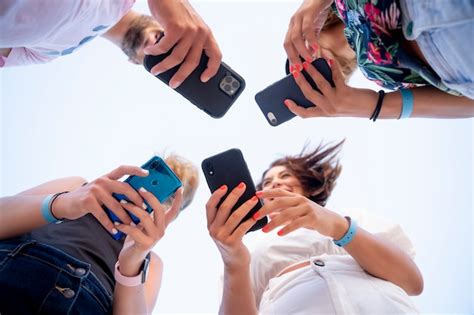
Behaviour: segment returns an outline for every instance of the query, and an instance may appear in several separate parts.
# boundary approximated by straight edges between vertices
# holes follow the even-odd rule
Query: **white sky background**
[[[367,119],[295,119],[277,128],[270,127],[254,101],[255,93],[284,76],[285,55],[282,45],[289,19],[300,2],[194,1],[194,6],[212,29],[224,55],[224,61],[246,79],[247,88],[225,117],[219,120],[212,119],[146,72],[142,67],[128,64],[124,55],[105,39],[96,39],[72,54],[45,65],[0,70],[1,164],[0,195],[5,196],[58,177],[78,175],[91,180],[122,164],[141,165],[156,152],[176,152],[190,159],[198,166],[203,158],[233,147],[242,149],[253,175],[257,179],[270,162],[284,154],[297,154],[308,140],[314,146],[322,142],[335,141],[346,138],[342,159],[343,171],[328,205],[330,209],[341,211],[345,208],[360,207],[400,223],[415,244],[417,251],[417,262],[424,276],[425,290],[421,296],[413,299],[423,313],[472,313],[474,309],[473,224],[473,120],[435,120],[419,119],[371,122]],[[218,277],[222,269],[220,256],[206,229],[204,205],[209,195],[203,175],[194,203],[170,226],[165,237],[155,249],[165,262],[164,281],[155,313],[216,313],[218,308]],[[350,81],[353,85],[377,88],[358,74]],[[134,8],[146,12],[146,3],[142,0]]]

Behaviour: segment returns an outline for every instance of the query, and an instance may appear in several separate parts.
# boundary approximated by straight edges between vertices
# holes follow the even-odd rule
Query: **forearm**
[[[235,314],[237,315],[244,314],[250,315],[257,314],[257,309],[255,303],[255,298],[251,282],[249,270],[249,265],[236,268],[229,268],[225,267],[224,276],[224,283],[223,296],[220,308],[219,313],[224,315]]]
[[[366,231],[359,227],[352,241],[347,245],[344,248],[359,264],[365,271],[374,276],[391,282],[404,289],[407,294],[412,295],[416,295],[420,294],[423,288],[423,281],[421,273],[412,259],[399,248],[393,244]],[[335,238],[340,238],[346,232],[339,233]]]
[[[467,118],[474,117],[474,100],[464,97],[454,96],[439,90],[433,87],[421,87],[410,89],[413,93],[413,100],[414,102],[413,111],[410,117],[431,118]],[[356,95],[350,95],[347,101],[353,103],[344,109],[342,116],[359,117],[364,117],[369,118],[372,114],[376,106],[378,95],[375,91],[367,89],[354,89]],[[400,115],[402,106],[402,97],[399,91],[385,93],[382,109],[378,117],[380,119],[398,119]],[[357,100],[355,104],[353,100]]]

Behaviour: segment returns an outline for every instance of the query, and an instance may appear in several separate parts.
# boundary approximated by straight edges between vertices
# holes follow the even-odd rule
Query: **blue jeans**
[[[461,93],[465,96],[474,99],[474,0],[399,0],[402,13],[403,32],[407,39],[416,41],[428,63],[438,75],[446,86]]]
[[[0,242],[0,315],[16,314],[112,314],[112,298],[96,277],[90,270],[90,264],[80,261],[58,249],[32,240],[13,239]]]

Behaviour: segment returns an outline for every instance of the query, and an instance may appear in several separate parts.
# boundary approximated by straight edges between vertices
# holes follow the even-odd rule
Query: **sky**
[[[285,55],[283,41],[291,15],[297,8],[299,2],[283,1],[192,1],[193,5],[213,31],[223,53],[223,60],[246,79],[246,90],[222,119],[212,119],[147,72],[143,67],[130,64],[122,52],[104,39],[97,38],[72,54],[47,64],[0,70],[1,166],[0,196],[8,196],[51,179],[75,175],[92,180],[123,164],[141,165],[154,154],[179,153],[199,166],[204,158],[231,148],[241,148],[255,181],[272,161],[282,155],[299,153],[305,144],[314,147],[319,144],[346,139],[341,156],[342,172],[327,207],[342,213],[349,208],[361,208],[400,224],[415,246],[417,252],[416,261],[424,277],[425,287],[423,294],[412,299],[422,313],[474,313],[473,218],[473,119],[450,120],[416,119],[371,122],[367,119],[337,118],[304,119],[296,118],[276,128],[269,125],[254,101],[255,94],[284,75]],[[193,202],[170,227],[155,249],[165,263],[164,280],[154,314],[179,313],[217,313],[219,302],[219,278],[223,268],[220,256],[207,231],[204,206],[210,194],[201,172],[201,183]],[[354,86],[378,89],[357,72],[349,83]],[[134,9],[147,13],[146,1],[138,1]]]

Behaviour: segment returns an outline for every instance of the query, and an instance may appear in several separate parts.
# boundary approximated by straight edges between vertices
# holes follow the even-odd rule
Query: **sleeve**
[[[34,50],[22,47],[12,48],[8,57],[2,57],[2,60],[0,62],[0,67],[7,67],[27,65],[45,63],[50,61],[56,58],[55,56],[48,56],[40,53]]]

